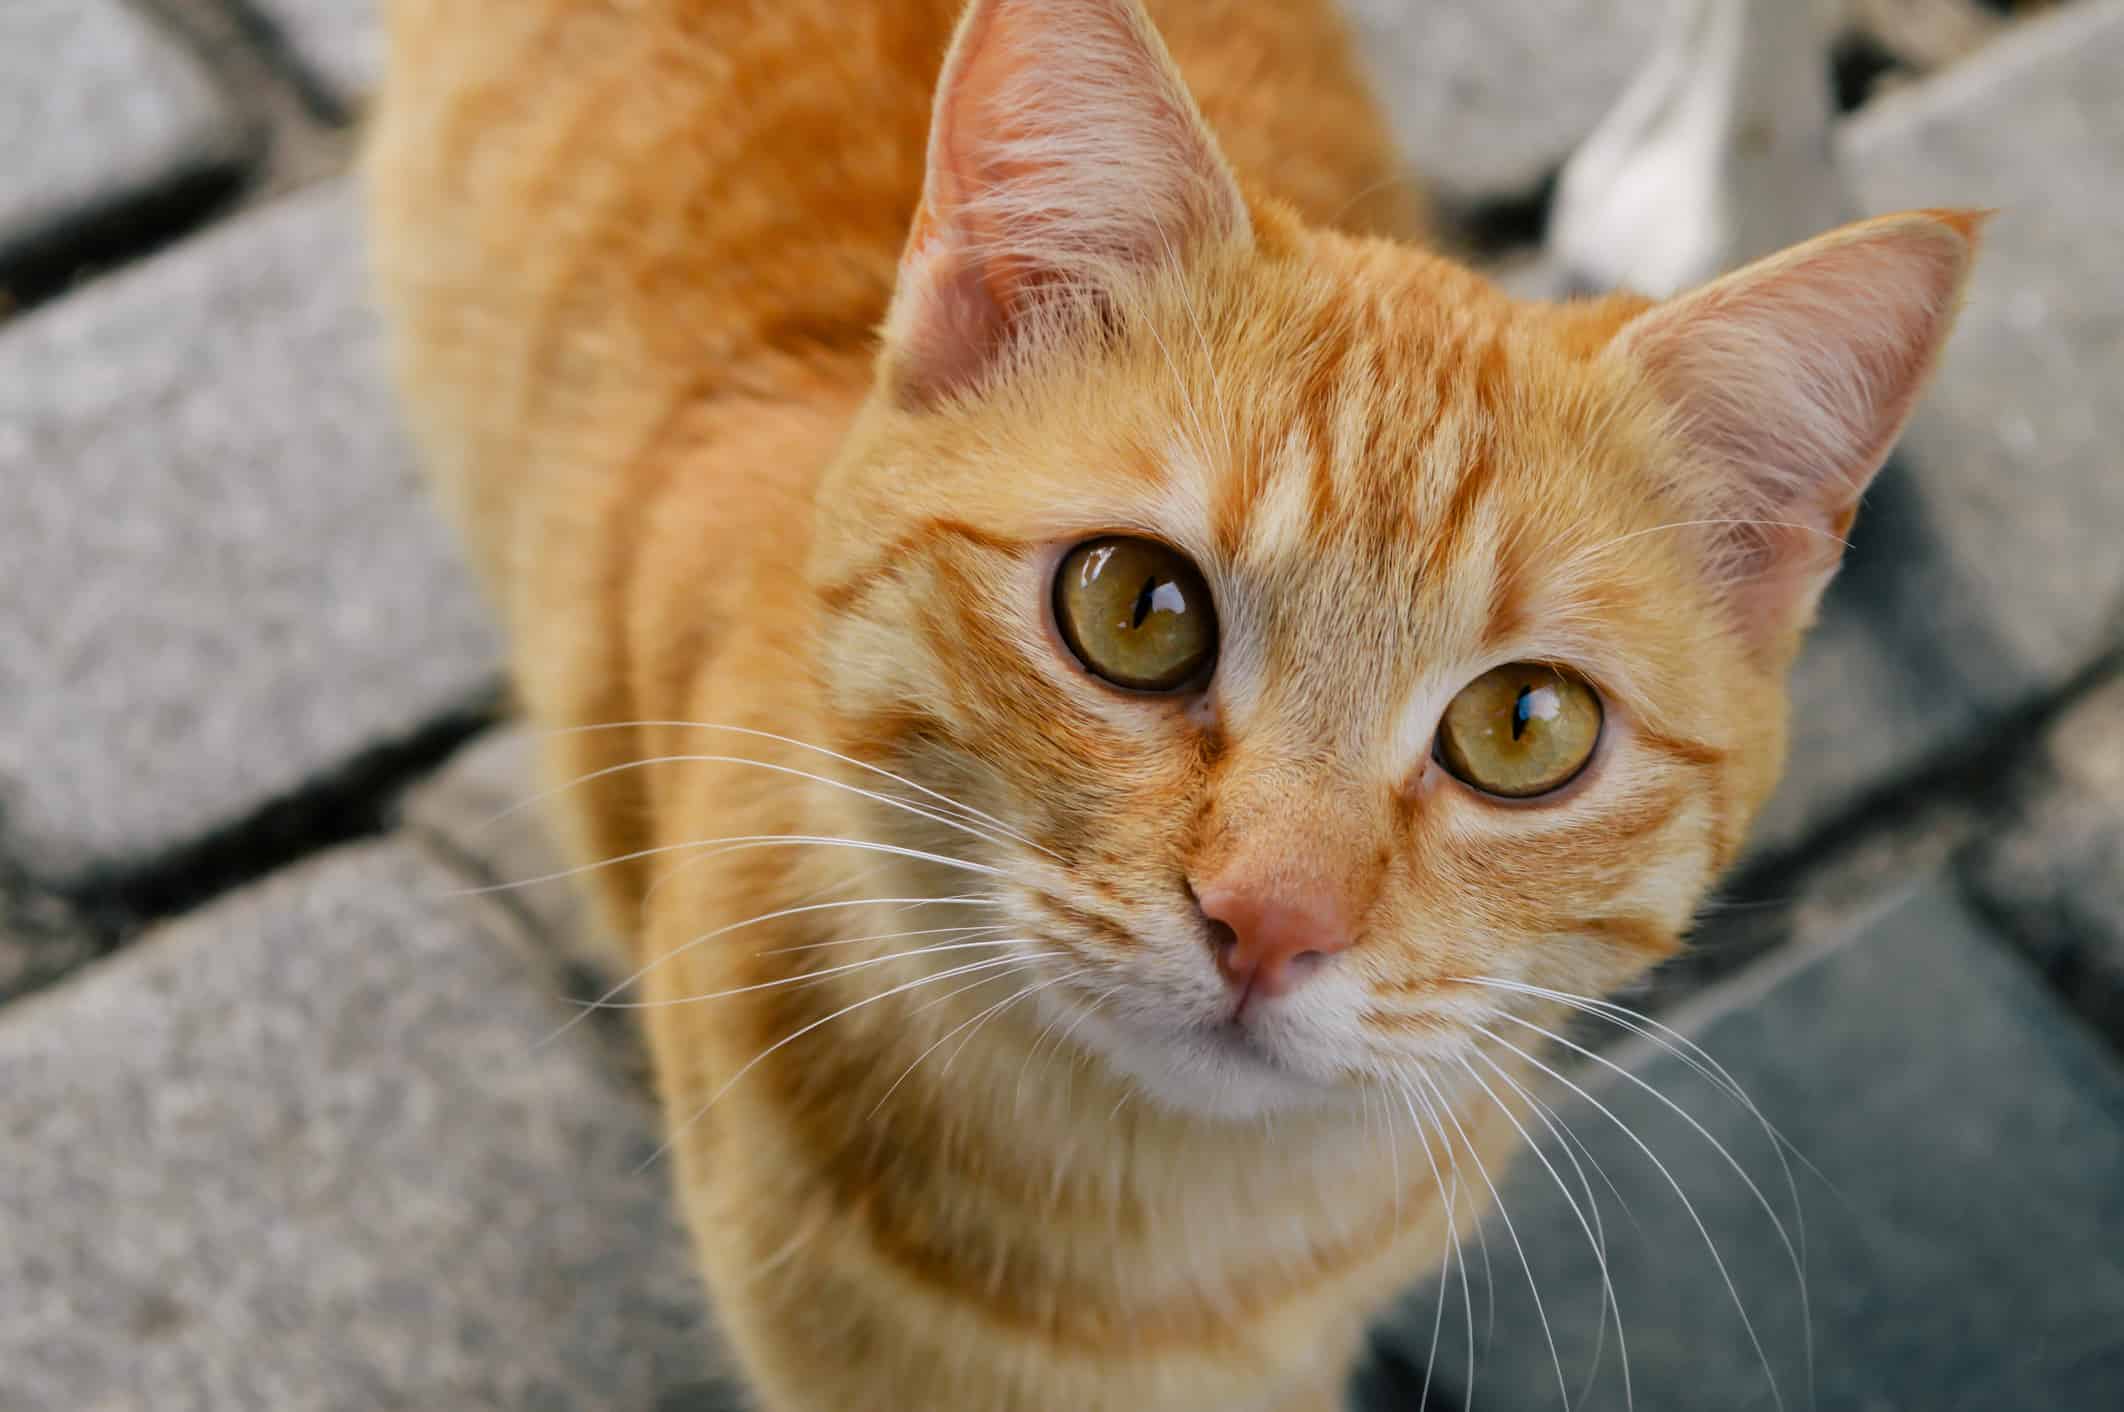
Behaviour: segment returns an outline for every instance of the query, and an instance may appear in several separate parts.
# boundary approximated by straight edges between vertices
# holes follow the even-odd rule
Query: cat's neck
[[[1499,1115],[1462,1110],[1454,1140],[1420,1138],[1414,1114],[1392,1109],[1383,1094],[1242,1121],[1177,1112],[1146,1096],[1054,1024],[1056,1012],[1005,1003],[1030,982],[1021,975],[967,988],[964,978],[928,979],[967,963],[942,957],[859,967],[785,990],[735,1023],[742,1036],[725,1054],[731,1132],[773,1146],[782,1181],[816,1186],[822,1209],[857,1214],[878,1239],[928,1232],[922,1257],[967,1271],[1009,1270],[1090,1318],[1125,1318],[1146,1328],[1202,1318],[1204,1308],[1258,1305],[1261,1313],[1303,1297],[1314,1283],[1377,1280],[1382,1299],[1405,1276],[1410,1252],[1443,1249],[1448,1219],[1462,1225],[1488,1197],[1479,1167],[1500,1168],[1510,1130]],[[838,942],[892,926],[860,911],[836,929]],[[847,967],[883,953],[855,942],[825,952]]]

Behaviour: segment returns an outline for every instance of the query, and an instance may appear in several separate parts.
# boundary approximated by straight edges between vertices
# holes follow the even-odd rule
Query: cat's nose
[[[1198,893],[1198,906],[1209,922],[1214,957],[1220,972],[1239,997],[1283,995],[1298,986],[1331,955],[1351,945],[1351,928],[1338,899],[1328,887],[1251,885],[1247,883],[1218,881]]]

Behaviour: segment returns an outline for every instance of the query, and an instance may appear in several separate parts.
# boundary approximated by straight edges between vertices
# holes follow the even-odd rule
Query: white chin
[[[1283,1064],[1259,1038],[1226,1028],[1189,1028],[1156,1033],[1094,1015],[1081,1026],[1078,1037],[1156,1105],[1179,1113],[1225,1119],[1245,1119],[1322,1106],[1335,1100],[1337,1086]]]

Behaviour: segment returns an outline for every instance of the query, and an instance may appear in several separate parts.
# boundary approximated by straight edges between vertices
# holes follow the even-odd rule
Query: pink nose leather
[[[1295,988],[1327,957],[1351,945],[1350,929],[1337,900],[1326,888],[1300,887],[1261,888],[1243,883],[1218,882],[1199,892],[1198,905],[1203,914],[1215,923],[1213,945],[1218,968],[1241,999],[1253,995],[1279,996]]]

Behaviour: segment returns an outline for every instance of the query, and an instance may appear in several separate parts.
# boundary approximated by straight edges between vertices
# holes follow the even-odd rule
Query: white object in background
[[[1562,171],[1548,235],[1552,268],[1570,289],[1603,291],[1619,287],[1661,298],[1840,222],[1847,209],[1828,141],[1833,112],[1826,29],[1817,0],[1673,0],[1669,30],[1658,51]]]

